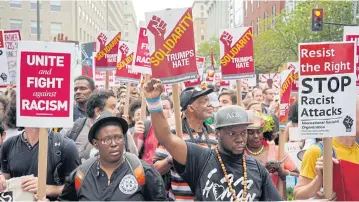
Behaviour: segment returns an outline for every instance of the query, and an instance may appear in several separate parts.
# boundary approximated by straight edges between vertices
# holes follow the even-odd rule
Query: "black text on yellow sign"
[[[117,69],[120,70],[130,64],[132,64],[133,58],[134,58],[134,54],[132,53],[123,60],[116,65]]]
[[[118,33],[111,41],[111,42],[107,44],[104,48],[105,49],[100,50],[96,55],[95,58],[98,60],[100,60],[116,46],[116,44],[118,44],[121,38],[121,33]]]
[[[226,67],[231,60],[232,58],[236,57],[236,56],[239,52],[248,42],[252,40],[252,33],[250,29],[248,29],[244,35],[243,34],[242,38],[237,41],[233,46],[230,51],[223,56],[220,61],[222,67]]]
[[[179,39],[183,36],[184,32],[186,32],[188,27],[190,27],[192,22],[192,17],[191,12],[187,12],[183,18],[174,29],[174,32],[167,38],[162,46],[162,47],[155,51],[151,58],[150,59],[152,65],[156,67],[160,64],[160,62],[164,60],[165,58],[177,44]]]

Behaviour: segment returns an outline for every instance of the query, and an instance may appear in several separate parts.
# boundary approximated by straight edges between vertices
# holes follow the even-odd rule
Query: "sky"
[[[145,12],[150,12],[162,10],[169,8],[179,8],[192,7],[193,1],[194,0],[133,0],[134,8],[135,9],[138,21],[145,21]]]

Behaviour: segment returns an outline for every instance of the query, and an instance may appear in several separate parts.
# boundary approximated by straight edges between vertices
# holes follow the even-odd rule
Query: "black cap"
[[[106,110],[104,110],[96,120],[94,124],[90,129],[88,136],[88,139],[91,144],[92,144],[93,139],[95,139],[97,133],[100,128],[104,125],[116,125],[121,127],[124,135],[126,135],[128,128],[128,124],[126,120],[122,118],[115,116],[110,112]]]
[[[185,111],[187,108],[187,106],[191,104],[198,98],[205,95],[208,95],[214,91],[213,89],[209,89],[203,90],[199,88],[187,88],[181,93],[180,97],[180,101],[181,111]]]

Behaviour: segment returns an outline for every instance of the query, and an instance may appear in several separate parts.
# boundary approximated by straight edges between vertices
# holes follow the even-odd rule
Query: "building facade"
[[[208,18],[206,5],[205,5],[204,1],[200,1],[196,0],[193,3],[192,7],[192,11],[194,26],[194,30],[195,40],[196,46],[201,43],[207,40],[207,18]]]
[[[124,31],[124,6],[122,1],[89,0],[79,1],[71,1],[51,0],[49,1],[40,1],[40,40],[45,41],[52,41],[55,36],[59,33],[63,33],[71,40],[83,42],[90,42],[95,41],[100,31],[106,30],[119,31]],[[6,1],[0,0],[0,29],[10,30],[19,29],[23,40],[37,40],[37,1],[35,0],[28,1],[22,0],[12,0]]]
[[[230,1],[228,0],[206,0],[205,3],[207,7],[207,12],[208,16],[207,21],[207,37],[209,38],[214,37],[218,38],[220,29],[229,28],[229,9]]]
[[[137,22],[137,18],[132,0],[126,0],[121,2],[124,4],[124,32],[122,36],[124,40],[132,42],[136,42],[137,40],[138,29]]]
[[[241,27],[244,26],[244,0],[230,0],[229,7],[229,27],[233,28],[237,27]]]
[[[270,17],[275,16],[281,12],[281,10],[285,8],[286,1],[281,1],[259,0],[245,0],[244,5],[244,15],[245,13],[244,20],[244,26],[252,26],[253,28],[253,33],[257,34],[261,32],[260,27],[260,22]]]

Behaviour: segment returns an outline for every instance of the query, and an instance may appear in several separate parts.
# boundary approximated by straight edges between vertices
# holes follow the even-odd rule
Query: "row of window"
[[[254,11],[253,0],[251,0],[251,11],[253,14]],[[245,10],[245,15],[247,18],[248,14],[247,8],[248,10],[247,6],[244,10]],[[260,6],[260,1],[262,0],[257,0],[257,8],[261,7]],[[274,10],[273,13],[275,13],[275,6],[272,6],[272,10]],[[268,0],[263,1],[265,2]]]
[[[88,23],[89,26],[93,28],[98,32],[99,32],[100,28],[98,24],[92,19],[90,15],[88,15],[79,5],[78,10],[78,16],[79,20],[81,18]],[[100,14],[102,20],[104,21],[104,19],[101,13],[100,12],[101,16]]]
[[[50,34],[52,35],[56,35],[60,33],[62,33],[62,23],[52,22],[50,24]],[[22,20],[15,19],[11,19],[9,22],[10,31],[11,30],[22,30]],[[35,21],[31,21],[31,34],[37,35],[37,22]],[[42,24],[40,21],[40,34],[42,34]]]
[[[86,33],[86,31],[81,29],[80,27],[79,32],[79,40],[81,41],[90,42],[94,42],[95,40],[95,38],[88,33]]]
[[[61,4],[60,0],[50,0],[50,10],[56,12],[61,12]],[[22,0],[10,0],[10,7],[13,8],[22,8],[23,5],[21,4],[23,3]],[[31,0],[30,3],[30,8],[33,9],[37,9],[37,1],[35,0]],[[40,4],[40,10],[41,8],[41,2]],[[24,3],[27,3],[25,0]]]

